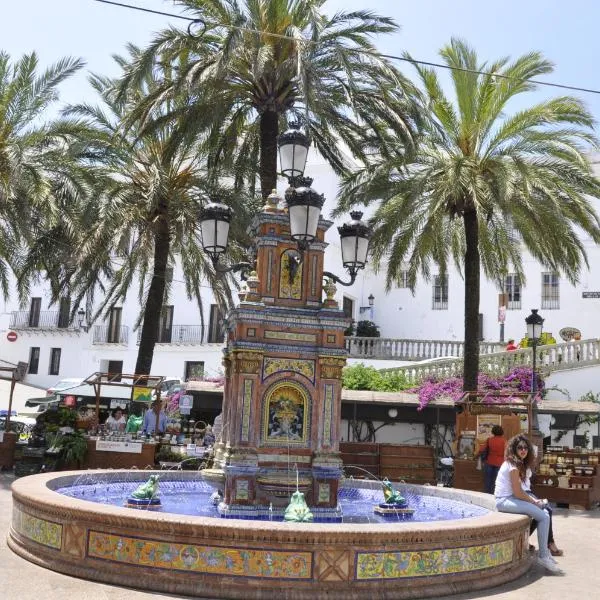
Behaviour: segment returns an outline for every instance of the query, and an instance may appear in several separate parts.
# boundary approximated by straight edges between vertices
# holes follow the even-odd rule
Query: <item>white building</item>
[[[0,298],[0,360],[12,363],[23,361],[29,363],[28,383],[45,388],[63,377],[84,377],[96,371],[132,373],[136,362],[138,333],[134,327],[140,308],[135,287],[122,305],[113,308],[109,318],[83,328],[68,321],[69,304],[67,299],[59,306],[49,306],[49,289],[42,285],[34,287],[26,306],[18,306],[14,290],[8,302]],[[437,275],[430,282],[421,281],[413,295],[407,287],[399,287],[386,294],[384,273],[375,274],[368,266],[352,287],[338,286],[336,298],[354,320],[372,319],[379,327],[382,337],[412,339],[463,340],[464,283],[458,271],[450,269],[445,282]],[[580,283],[573,287],[566,280],[544,270],[532,259],[524,258],[526,283],[522,284],[510,273],[505,290],[508,296],[504,339],[520,339],[525,333],[525,317],[536,307],[545,319],[544,330],[550,332],[558,339],[558,331],[566,326],[580,328],[583,338],[600,337],[600,248],[586,240],[591,270],[582,273]],[[160,343],[156,346],[152,374],[186,378],[220,374],[222,342],[220,318],[208,286],[203,290],[206,307],[211,307],[208,322],[202,329],[196,303],[187,299],[184,293],[183,275],[177,266],[174,270],[171,297],[162,322]],[[499,287],[496,283],[482,280],[481,297],[481,337],[487,341],[499,341],[498,306]],[[328,166],[313,154],[305,171],[314,179],[313,187],[327,198],[322,214],[327,217],[335,205],[338,181]],[[348,279],[342,268],[338,233],[335,226],[327,232],[328,247],[325,257],[325,269]],[[373,307],[369,307],[368,296],[374,296]]]

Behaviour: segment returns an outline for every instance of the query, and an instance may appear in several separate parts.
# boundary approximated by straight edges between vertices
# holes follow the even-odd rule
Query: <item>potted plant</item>
[[[88,449],[87,438],[78,431],[73,432],[60,435],[55,439],[55,445],[59,451],[59,459],[63,468],[68,469],[73,467],[80,468],[86,458]]]

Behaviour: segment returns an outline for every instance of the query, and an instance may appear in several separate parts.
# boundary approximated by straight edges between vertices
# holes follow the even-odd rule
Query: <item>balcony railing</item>
[[[163,330],[159,332],[157,344],[192,345],[197,345],[209,343],[217,343],[208,340],[207,327],[200,325],[175,325],[169,330]],[[137,344],[139,345],[141,338],[141,328],[137,335]]]
[[[27,329],[41,329],[45,330],[62,329],[60,330],[74,329],[74,326],[69,326],[69,322],[66,313],[62,319],[60,311],[42,311],[36,314],[29,311],[17,311],[11,313],[9,328],[18,330]]]
[[[537,347],[536,368],[547,374],[553,372],[580,368],[600,364],[600,339],[588,339]],[[505,375],[518,366],[532,367],[533,357],[533,348],[525,348],[514,351],[505,351],[481,354],[479,364],[479,370],[494,376]],[[461,376],[463,368],[463,358],[451,358],[432,363],[408,365],[383,370],[387,372],[402,372],[408,381],[417,384],[425,378],[434,376],[440,378]]]
[[[423,360],[444,357],[463,357],[464,345],[461,341],[380,338],[354,337],[346,337],[346,348],[351,358],[387,359],[394,360]],[[505,344],[480,342],[480,354],[487,354],[504,350]]]
[[[92,344],[120,344],[125,345],[128,343],[129,331],[129,326],[122,326],[118,328],[109,328],[108,326],[94,325]]]

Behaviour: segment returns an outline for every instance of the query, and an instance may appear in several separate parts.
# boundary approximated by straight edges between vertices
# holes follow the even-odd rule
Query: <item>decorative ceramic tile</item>
[[[501,542],[485,545],[457,548],[400,552],[358,552],[356,556],[355,579],[360,580],[406,578],[445,575],[486,569],[509,563],[513,560],[513,543],[511,539]]]
[[[264,338],[269,339],[292,341],[316,342],[317,335],[313,334],[299,333],[276,331],[265,331]]]
[[[256,328],[247,328],[247,337],[255,337],[256,335]]]
[[[333,384],[326,384],[324,385],[323,432],[323,447],[331,446],[333,414],[334,396],[334,388]]]
[[[247,442],[249,440],[250,418],[252,402],[253,382],[252,380],[247,379],[244,380],[242,414],[242,422],[241,441]]]
[[[314,383],[315,373],[315,361],[311,360],[265,357],[263,361],[263,380],[276,373],[283,371],[291,371],[302,375]]]
[[[254,549],[174,543],[164,541],[115,535],[93,531],[89,531],[87,550],[89,557],[112,562],[177,571],[182,571],[218,575],[265,578],[310,580],[312,576],[313,557],[311,552]]]
[[[316,293],[317,287],[317,256],[313,254],[312,258],[311,271],[311,296],[315,296],[317,292]]]
[[[318,483],[318,504],[326,503],[330,503],[330,485],[325,483]]]
[[[334,334],[327,334],[327,343],[333,344],[336,343],[336,335]]]
[[[303,265],[300,254],[296,250],[288,249],[282,253],[280,262],[279,285],[279,296],[282,298],[297,299],[301,299],[303,271]]]
[[[245,501],[249,499],[249,481],[245,479],[237,479],[235,482],[235,500],[241,500]]]
[[[267,292],[270,293],[272,292],[272,282],[273,260],[273,250],[269,250],[268,255],[267,277],[266,288]]]
[[[265,394],[262,435],[265,444],[272,445],[306,444],[308,440],[308,430],[309,396],[303,386],[291,381],[285,381],[275,385]]]
[[[14,507],[12,525],[17,532],[33,541],[46,546],[60,550],[62,545],[62,525],[57,523],[37,518]]]

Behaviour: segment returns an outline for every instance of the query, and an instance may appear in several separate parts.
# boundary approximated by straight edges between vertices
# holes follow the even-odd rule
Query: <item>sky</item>
[[[401,32],[375,40],[375,44],[383,53],[398,54],[408,50],[413,57],[427,61],[438,60],[438,50],[454,36],[463,38],[473,46],[484,61],[506,56],[517,56],[533,50],[540,51],[556,65],[556,71],[543,80],[600,90],[600,79],[596,57],[600,55],[600,37],[597,32],[600,21],[600,4],[591,0],[504,0],[495,2],[483,0],[421,0],[408,2],[383,0],[328,0],[323,8],[329,13],[367,9],[395,19],[401,27]],[[184,21],[101,4],[91,0],[2,0],[0,8],[0,48],[15,58],[34,49],[38,53],[41,64],[45,66],[66,55],[84,58],[90,71],[115,76],[118,72],[111,55],[122,52],[127,42],[143,45],[152,38],[152,34],[170,24],[186,28]],[[61,99],[68,103],[95,102],[94,94],[87,82],[84,72],[61,86]],[[600,94],[586,94],[546,88],[531,97],[532,101],[571,92],[585,101],[596,119],[600,122]],[[126,3],[169,12],[177,11],[170,0],[121,0]],[[403,69],[408,75],[414,72],[407,64]]]

